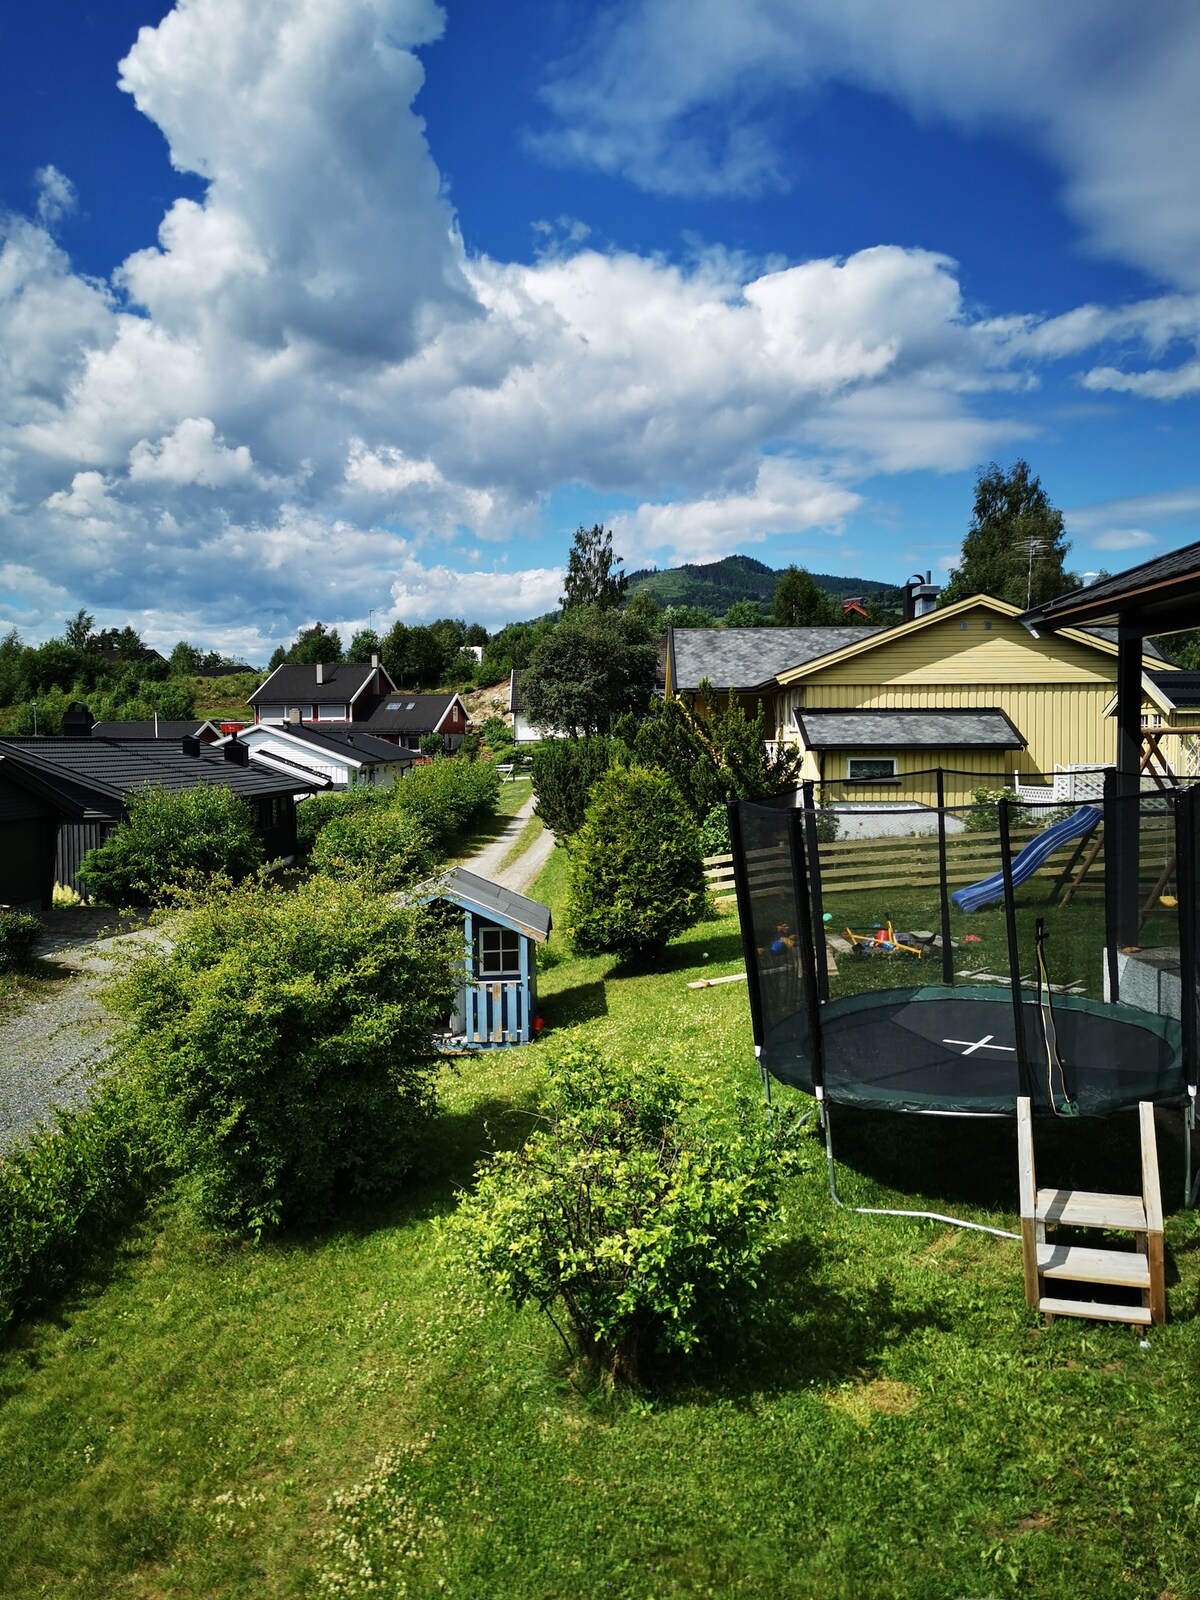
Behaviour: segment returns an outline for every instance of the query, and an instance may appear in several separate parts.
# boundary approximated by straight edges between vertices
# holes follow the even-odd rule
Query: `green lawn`
[[[539,988],[548,1034],[538,1046],[447,1063],[440,1125],[421,1176],[403,1203],[342,1228],[253,1249],[203,1234],[169,1201],[96,1267],[95,1281],[13,1335],[0,1357],[0,1593],[6,1596],[456,1595],[474,1600],[655,1600],[666,1597],[1074,1596],[1119,1600],[1200,1594],[1196,1308],[1200,1239],[1193,1214],[1168,1219],[1170,1321],[1142,1347],[1134,1330],[1060,1321],[1048,1329],[1024,1308],[1017,1244],[927,1223],[857,1216],[831,1205],[820,1155],[787,1192],[762,1293],[763,1319],[702,1360],[674,1365],[645,1392],[609,1400],[574,1389],[549,1323],[482,1300],[450,1270],[438,1225],[482,1150],[521,1138],[554,1040],[577,1028],[615,1053],[668,1056],[720,1103],[757,1087],[742,984],[689,991],[688,978],[741,970],[738,924],[727,914],[684,935],[655,974],[627,974],[606,958],[575,959],[552,937]],[[924,1204],[1012,1227],[1016,1201],[1015,1136],[1010,1124],[839,1113],[839,1192],[852,1204]],[[1095,1189],[1127,1182],[1136,1121],[1038,1128],[1041,1169],[1087,1168]],[[536,890],[561,920],[566,853],[557,850]],[[1178,1141],[1160,1140],[1167,1206],[1179,1204]],[[386,1545],[388,1578],[369,1592],[362,1565]]]

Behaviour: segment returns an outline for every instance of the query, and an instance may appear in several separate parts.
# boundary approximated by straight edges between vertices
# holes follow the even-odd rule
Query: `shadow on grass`
[[[926,1200],[1015,1213],[1019,1205],[1015,1122],[1008,1118],[909,1116],[837,1106],[831,1119],[836,1162],[877,1184],[905,1196],[904,1205],[917,1206],[919,1196]],[[1038,1184],[1043,1187],[1070,1187],[1097,1192],[1133,1193],[1141,1191],[1140,1146],[1136,1114],[1128,1113],[1106,1118],[1038,1118],[1034,1132]],[[1159,1166],[1165,1210],[1170,1213],[1182,1205],[1183,1152],[1159,1134]]]
[[[604,981],[591,981],[572,986],[541,998],[538,1008],[548,1027],[567,1027],[606,1016],[608,1012],[606,988]]]
[[[704,953],[712,964],[737,961],[743,956],[743,948],[740,933],[736,929],[730,932],[711,933],[705,938],[703,946],[698,949],[694,940],[669,945],[666,950],[649,961],[623,960],[613,967],[609,976],[616,978],[633,978],[669,974],[702,966]]]
[[[691,1405],[705,1401],[745,1403],[762,1396],[839,1383],[868,1371],[891,1345],[923,1330],[945,1331],[954,1325],[953,1312],[936,1300],[914,1304],[901,1298],[886,1277],[855,1291],[819,1281],[822,1258],[816,1245],[804,1239],[786,1242],[770,1252],[762,1264],[753,1307],[748,1307],[745,1320],[711,1345],[705,1354],[677,1362],[665,1361],[646,1378],[658,1401]]]

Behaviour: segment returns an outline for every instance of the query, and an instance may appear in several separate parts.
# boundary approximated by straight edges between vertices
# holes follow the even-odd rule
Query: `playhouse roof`
[[[551,911],[545,905],[460,867],[449,869],[437,883],[436,898],[446,899],[495,921],[540,943],[545,942],[551,929]]]

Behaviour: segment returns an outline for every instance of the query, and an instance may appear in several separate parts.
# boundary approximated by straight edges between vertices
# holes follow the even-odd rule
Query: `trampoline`
[[[1042,1114],[1097,1116],[1135,1108],[1141,1101],[1193,1109],[1197,1075],[1197,840],[1200,835],[1200,788],[1147,795],[1105,794],[1101,823],[1064,828],[1061,808],[1018,807],[1001,798],[982,816],[978,807],[914,804],[914,837],[838,844],[822,839],[821,813],[811,784],[777,801],[731,803],[730,831],[756,1054],[768,1094],[772,1080],[806,1091],[824,1103],[927,1114],[1014,1116],[1019,1095]],[[854,923],[909,930],[917,914],[928,924],[901,949],[878,955],[854,936]],[[964,911],[955,901],[955,885],[972,881],[998,875],[1003,894],[985,910]],[[1013,862],[1028,843],[1057,826],[1062,848],[1032,851],[1038,870],[1013,873]],[[894,785],[887,798],[888,830],[895,833]],[[936,773],[939,797],[947,775]]]

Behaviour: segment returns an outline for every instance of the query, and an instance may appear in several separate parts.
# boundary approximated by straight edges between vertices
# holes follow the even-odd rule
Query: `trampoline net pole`
[[[1010,833],[1009,801],[1002,797],[997,804],[998,826],[1002,868],[1006,930],[1018,1075],[1019,1095],[1032,1098],[1033,1094],[1024,1025],[1024,1015],[1020,979],[1020,954],[1017,930]]]
[[[949,904],[947,858],[944,771],[939,767],[936,773],[937,810],[938,818],[938,854],[942,957],[942,980],[945,985],[952,986],[954,982],[954,959],[951,941],[951,928]]]

